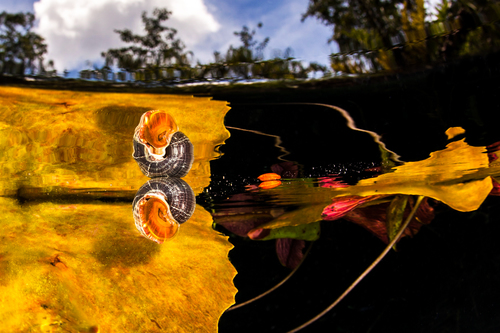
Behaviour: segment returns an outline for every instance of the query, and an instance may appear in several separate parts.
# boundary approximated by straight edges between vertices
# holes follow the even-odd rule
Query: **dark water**
[[[244,191],[244,185],[254,183],[258,175],[270,171],[270,166],[283,160],[295,161],[300,167],[300,177],[315,177],[330,173],[342,173],[353,182],[364,176],[360,170],[380,162],[380,153],[369,135],[348,129],[343,118],[335,111],[318,106],[268,103],[325,103],[342,107],[350,113],[358,127],[378,132],[389,149],[398,153],[403,161],[426,159],[430,152],[444,148],[447,141],[443,131],[452,126],[462,126],[469,145],[487,145],[500,140],[495,119],[498,108],[499,77],[498,55],[468,59],[431,70],[398,76],[358,79],[351,86],[325,87],[297,90],[290,88],[279,91],[237,92],[215,95],[216,99],[229,100],[232,108],[224,122],[230,129],[231,137],[221,149],[224,155],[211,163],[213,177],[210,195],[198,197],[199,202],[214,209],[230,195]],[[302,331],[313,332],[494,332],[500,331],[499,270],[500,247],[496,238],[500,229],[500,197],[489,197],[477,211],[468,213],[454,211],[443,204],[435,204],[436,218],[413,238],[402,240],[396,253],[392,251],[334,310]],[[322,221],[321,238],[313,244],[305,261],[293,277],[277,290],[257,301],[223,315],[219,326],[220,332],[286,332],[309,320],[333,302],[382,251],[385,245],[365,230],[349,222],[341,220],[332,222]],[[270,289],[291,271],[279,265],[274,241],[260,242],[230,237],[235,246],[229,257],[239,272],[234,282],[239,291],[236,298],[239,303]],[[277,148],[276,137],[282,141]]]

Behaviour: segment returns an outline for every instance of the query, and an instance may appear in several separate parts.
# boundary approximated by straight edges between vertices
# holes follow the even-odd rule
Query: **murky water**
[[[499,292],[495,284],[500,277],[495,270],[499,253],[494,234],[498,229],[498,198],[489,196],[477,211],[470,213],[456,212],[441,204],[435,206],[435,218],[430,224],[423,227],[415,237],[401,242],[397,253],[391,253],[341,304],[303,332],[323,330],[345,332],[382,332],[403,330],[409,332],[494,331],[500,324],[494,315],[500,305],[495,299]],[[240,212],[240,220],[259,222],[272,220],[277,212],[265,201],[251,207],[258,200],[234,195],[245,191],[244,185],[255,184],[257,175],[271,171],[271,166],[284,160],[297,162],[300,177],[315,177],[341,173],[346,182],[352,184],[370,175],[363,170],[380,164],[380,151],[370,135],[350,130],[344,125],[345,121],[337,112],[319,107],[300,105],[265,105],[254,95],[220,94],[220,98],[233,97],[232,109],[225,119],[232,136],[221,149],[226,155],[212,162],[212,197],[219,201],[232,196],[235,200],[227,205],[214,206],[220,209],[223,221],[228,210]],[[360,82],[358,87],[331,91],[318,89],[309,91],[307,96],[284,91],[259,97],[270,102],[311,102],[333,104],[348,110],[359,127],[379,133],[389,149],[400,155],[402,161],[416,161],[426,159],[432,151],[443,149],[448,142],[443,132],[450,126],[463,126],[466,130],[466,141],[475,146],[484,146],[499,140],[495,126],[491,121],[494,90],[499,86],[491,80],[496,67],[490,63],[485,67],[470,62],[473,74],[466,69],[464,78],[452,67],[430,75],[419,73],[396,82]],[[331,304],[374,259],[382,251],[383,245],[376,237],[354,224],[340,220],[321,224],[321,236],[296,274],[281,287],[255,302],[227,313],[221,319],[220,330],[229,332],[235,330],[284,332],[306,322]],[[285,278],[290,270],[279,268],[275,241],[257,243],[236,237],[230,239],[237,245],[230,255],[239,273],[234,281],[239,291],[236,301],[244,302],[266,291]],[[296,199],[308,200],[297,191]]]

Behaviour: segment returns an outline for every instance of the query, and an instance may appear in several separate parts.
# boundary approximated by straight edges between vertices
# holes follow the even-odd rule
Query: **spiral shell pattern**
[[[134,136],[134,148],[133,157],[138,164],[141,170],[146,176],[151,178],[168,176],[173,177],[184,177],[190,171],[194,158],[194,148],[188,137],[183,133],[177,130],[177,126],[171,117],[163,111],[155,111],[147,111],[141,118],[140,122],[136,129]],[[166,146],[155,147],[144,138],[157,136],[150,133],[156,129],[148,125],[148,118],[157,114],[166,114],[166,117],[157,117],[159,120],[159,128],[162,124],[164,130],[166,125],[171,129],[171,133],[167,133],[163,141],[166,141]],[[161,135],[165,136],[164,131],[158,137]]]
[[[143,236],[160,244],[172,237],[176,234],[181,224],[187,221],[192,215],[194,211],[196,203],[195,194],[189,185],[184,180],[177,178],[162,177],[152,179],[143,185],[137,192],[133,202],[133,214],[135,222],[137,228]]]

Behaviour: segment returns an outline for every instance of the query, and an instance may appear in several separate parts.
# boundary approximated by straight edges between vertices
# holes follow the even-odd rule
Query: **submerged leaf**
[[[280,186],[282,182],[278,180],[268,180],[261,183],[260,183],[258,187],[264,189],[269,189],[274,188]]]
[[[61,332],[88,332],[95,328],[100,332],[157,332],[172,331],[181,332],[216,331],[218,318],[234,301],[235,288],[232,283],[236,271],[227,259],[227,255],[232,246],[225,237],[211,229],[212,220],[210,214],[198,205],[191,220],[181,226],[180,234],[174,240],[160,245],[138,235],[134,225],[130,204],[83,204],[61,205],[50,203],[18,206],[13,199],[0,198],[0,202],[4,208],[0,220],[3,240],[0,244],[0,320],[3,332],[21,332],[38,331],[45,327],[60,327]]]
[[[387,216],[386,223],[389,239],[389,241],[392,241],[398,232],[402,224],[405,210],[408,200],[408,196],[402,195],[397,195],[391,202],[387,210]]]
[[[268,235],[263,235],[263,230],[268,230],[260,228],[254,229],[247,234],[252,239],[259,240],[281,239],[286,238],[297,239],[311,241],[317,240],[319,238],[320,230],[320,222],[311,223],[303,224],[296,226],[288,226],[269,230],[271,231],[266,234]]]
[[[376,236],[386,244],[390,242],[389,240],[386,221],[387,221],[387,214],[389,203],[380,204],[364,207],[353,210],[344,216],[345,220],[355,223],[366,229]],[[424,198],[421,203],[415,215],[408,226],[403,233],[402,237],[408,236],[412,237],[418,232],[422,225],[429,224],[434,218],[434,209],[429,204],[428,198]],[[405,210],[402,220],[406,219],[414,205],[412,198],[410,198]]]
[[[295,239],[286,238],[284,239],[278,239],[276,243],[276,251],[281,264],[286,267],[293,269],[299,265],[303,257],[302,251],[305,246],[304,241]]]
[[[260,188],[265,189],[269,189],[274,188],[280,185],[281,185],[281,181],[278,179],[281,179],[281,176],[275,173],[266,173],[261,175],[257,178],[262,182],[257,186]]]
[[[286,212],[273,220],[258,227],[260,228],[267,229],[272,229],[290,226],[298,226],[304,224],[312,223],[321,220],[321,213],[324,208],[324,204],[318,204],[301,207],[292,211]]]
[[[332,221],[341,218],[350,211],[361,205],[371,201],[377,200],[385,196],[381,195],[375,195],[371,196],[364,197],[356,196],[346,196],[333,198],[333,203],[329,205],[323,210],[322,215],[322,219]]]
[[[53,330],[59,332],[183,332],[216,331],[218,318],[233,303],[236,290],[232,281],[236,273],[227,256],[232,244],[212,228],[212,217],[199,205],[191,219],[182,225],[178,236],[161,246],[140,236],[135,226],[130,204],[97,204],[92,200],[98,198],[132,199],[138,188],[147,180],[132,157],[132,137],[141,115],[148,110],[163,109],[174,117],[181,131],[188,136],[194,146],[195,159],[189,175],[183,179],[199,194],[210,182],[210,160],[220,155],[215,148],[230,136],[222,121],[229,108],[226,102],[188,96],[62,91],[5,87],[0,87],[0,197],[0,203],[3,208],[0,218],[0,320],[2,332],[33,332]],[[76,203],[71,205],[60,205],[49,202],[63,199]],[[19,207],[14,197],[28,202]],[[39,204],[30,204],[30,200],[38,200]]]
[[[279,163],[271,165],[271,169],[272,171],[277,174],[284,178],[295,178],[297,177],[299,172],[299,168],[297,164],[293,162],[289,161]]]
[[[55,186],[64,189],[84,189],[91,191],[108,191],[112,193],[137,190],[148,178],[144,176],[133,159],[132,137],[142,115],[145,111],[158,109],[165,110],[174,117],[179,129],[193,142],[195,158],[189,175],[184,178],[197,194],[210,184],[210,160],[219,156],[216,147],[230,136],[223,124],[224,117],[229,109],[227,102],[189,96],[156,94],[103,93],[0,87],[0,149],[1,153],[0,195],[16,195],[19,187],[40,189],[44,192]]]
[[[394,168],[388,173],[382,174],[376,177],[361,180],[355,186],[348,186],[336,178],[320,178],[316,183],[308,178],[284,183],[280,187],[267,190],[277,202],[282,202],[292,205],[299,205],[301,208],[294,212],[289,212],[259,227],[270,229],[288,226],[295,226],[316,221],[321,217],[326,220],[334,220],[343,217],[367,225],[382,239],[387,240],[387,232],[385,227],[386,215],[378,221],[384,224],[375,227],[367,222],[371,218],[362,214],[361,210],[370,209],[366,205],[378,205],[386,200],[379,201],[385,197],[395,195],[418,195],[432,198],[442,202],[459,211],[471,211],[477,209],[489,194],[496,194],[496,190],[492,192],[493,187],[499,187],[492,177],[500,177],[500,164],[495,162],[490,165],[489,160],[497,156],[492,154],[500,145],[490,145],[487,155],[485,147],[470,147],[463,139],[447,145],[446,149],[431,153],[429,158],[423,161],[409,162]],[[321,205],[328,205],[324,210],[320,209]],[[391,229],[398,229],[396,223]],[[385,235],[380,235],[383,228]],[[314,185],[319,183],[319,187]]]
[[[264,181],[277,180],[281,179],[281,176],[275,173],[267,173],[260,175],[258,178],[259,180]]]

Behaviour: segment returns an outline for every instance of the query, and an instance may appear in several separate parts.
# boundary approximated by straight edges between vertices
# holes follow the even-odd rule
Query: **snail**
[[[196,202],[194,193],[190,186],[183,180],[179,178],[161,177],[149,180],[137,192],[133,202],[133,214],[135,222],[137,228],[143,236],[160,244],[176,235],[181,224],[187,221],[192,215],[194,211]]]
[[[152,110],[143,114],[139,123],[135,130],[134,139],[134,149],[133,156],[143,173],[150,178],[167,176],[176,177],[184,177],[190,171],[194,158],[194,151],[193,146],[188,137],[183,133],[179,131],[176,123],[172,116],[164,111],[158,110]]]

